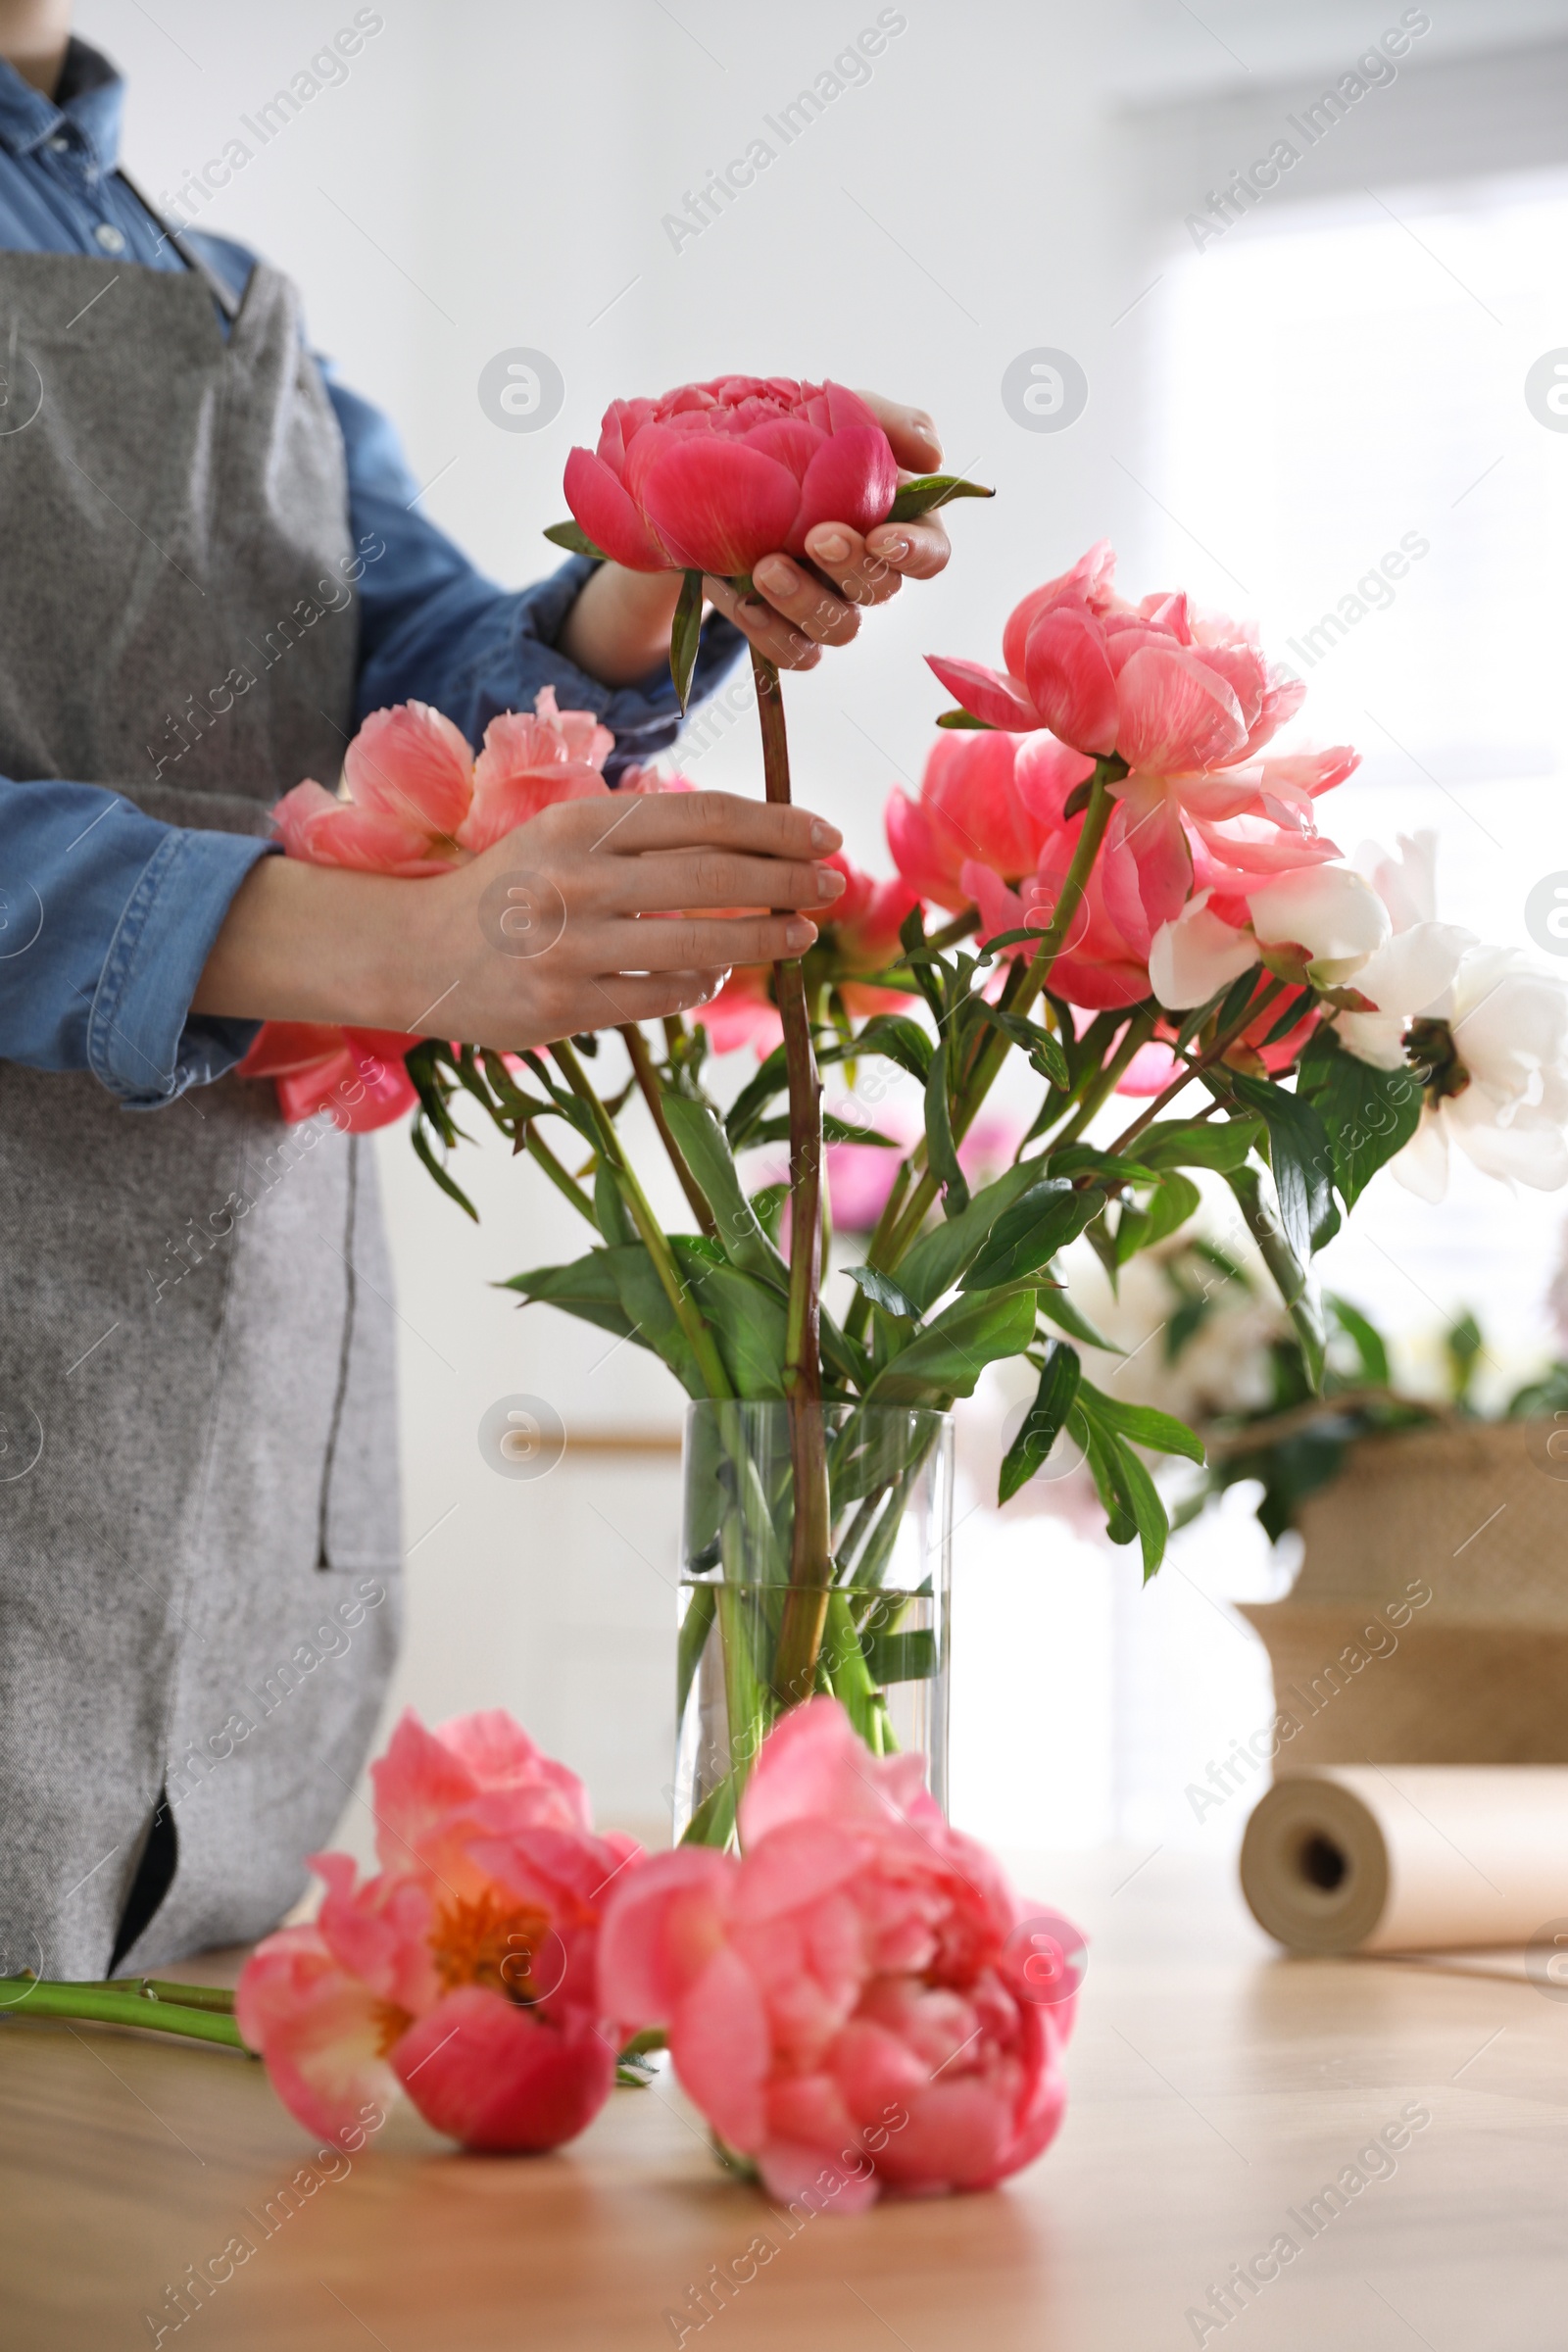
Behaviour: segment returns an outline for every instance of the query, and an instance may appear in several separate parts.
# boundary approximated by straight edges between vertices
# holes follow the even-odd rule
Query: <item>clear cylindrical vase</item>
[[[791,1582],[796,1469],[790,1411],[784,1402],[701,1401],[688,1408],[685,1443],[674,1825],[677,1838],[718,1845],[735,1843],[738,1804],[763,1738],[788,1707],[820,1692],[838,1697],[872,1754],[919,1753],[927,1788],[947,1808],[953,1443],[952,1416],[926,1408],[847,1404],[819,1407],[828,1491],[828,1578],[804,1590]]]

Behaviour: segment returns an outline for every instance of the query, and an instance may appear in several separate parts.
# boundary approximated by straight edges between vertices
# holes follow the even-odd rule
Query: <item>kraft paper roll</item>
[[[1253,1809],[1242,1846],[1241,1877],[1246,1900],[1263,1929],[1293,1951],[1321,1955],[1525,1945],[1550,1924],[1568,1921],[1568,1766],[1408,1766],[1384,1769],[1365,1765],[1322,1767],[1279,1779]]]

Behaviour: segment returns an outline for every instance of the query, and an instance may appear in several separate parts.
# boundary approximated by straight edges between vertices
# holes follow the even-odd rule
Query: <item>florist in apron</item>
[[[575,560],[536,590],[503,593],[413,510],[417,494],[385,421],[317,365],[288,280],[225,241],[172,236],[116,170],[122,85],[103,58],[74,41],[54,101],[0,62],[0,1972],[86,1978],[265,1934],[304,1891],[303,1856],[326,1840],[367,1755],[397,1650],[400,1555],[390,1285],[369,1144],[327,1119],[285,1129],[269,1084],[231,1076],[256,1024],[187,1016],[194,985],[234,892],[267,845],[269,808],[301,777],[334,778],[358,717],[417,695],[477,739],[495,710],[528,707],[545,681],[614,729],[619,760],[645,759],[674,733],[668,687],[611,691],[562,660],[552,641],[590,566]],[[702,657],[709,686],[730,649],[722,639]]]

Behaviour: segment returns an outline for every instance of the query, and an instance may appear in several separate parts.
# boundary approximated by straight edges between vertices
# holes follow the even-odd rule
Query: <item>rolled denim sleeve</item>
[[[352,531],[365,567],[360,583],[361,660],[357,716],[404,700],[418,699],[443,710],[477,747],[491,718],[504,710],[531,710],[539,688],[554,685],[561,708],[590,710],[616,737],[605,773],[612,782],[627,764],[644,762],[674,741],[680,717],[666,663],[630,687],[612,688],[581,670],[557,650],[557,637],[595,563],[571,557],[540,584],[509,592],[479,573],[458,547],[414,508],[419,493],[387,416],[339,382],[325,364],[322,368],[346,445]],[[745,644],[742,634],[720,615],[709,614],[691,683],[694,702],[715,691]]]
[[[0,1057],[56,1073],[88,1070],[129,1109],[153,1109],[225,1073],[243,1056],[261,1024],[192,1015],[189,1004],[234,894],[255,863],[274,848],[265,840],[172,827],[151,819],[109,789],[66,781],[0,783]]]

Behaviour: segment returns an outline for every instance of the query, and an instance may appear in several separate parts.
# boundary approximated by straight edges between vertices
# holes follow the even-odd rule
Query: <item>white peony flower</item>
[[[1340,1012],[1333,1022],[1343,1045],[1360,1059],[1389,1072],[1402,1067],[1406,1060],[1404,1039],[1412,1020],[1440,1000],[1452,983],[1465,954],[1478,945],[1474,934],[1454,925],[1424,921],[1396,933],[1367,962],[1355,977],[1354,988],[1378,1008],[1370,1012]]]
[[[1253,933],[1263,946],[1304,949],[1306,972],[1314,985],[1325,988],[1355,982],[1369,959],[1389,938],[1392,926],[1388,909],[1371,884],[1353,868],[1325,864],[1280,876],[1248,894]]]
[[[1446,1187],[1449,1149],[1456,1145],[1484,1173],[1544,1191],[1568,1184],[1568,985],[1513,948],[1475,946],[1465,951],[1450,987],[1411,1023],[1411,1059],[1428,1070],[1425,1104],[1417,1134],[1391,1166],[1407,1189],[1432,1201],[1442,1199]]]
[[[1189,1010],[1202,1004],[1257,962],[1257,945],[1250,933],[1225,922],[1208,910],[1211,890],[1196,892],[1175,917],[1157,928],[1152,940],[1149,962],[1152,989],[1159,1004],[1169,1010]]]
[[[1568,1183],[1568,986],[1516,950],[1483,946],[1471,931],[1435,920],[1436,832],[1399,836],[1396,858],[1362,844],[1355,862],[1388,910],[1393,936],[1360,968],[1353,985],[1377,1009],[1337,1014],[1333,1023],[1346,1050],[1379,1069],[1422,1071],[1425,1099],[1418,1133],[1391,1164],[1402,1184],[1430,1201],[1442,1199],[1446,1189],[1449,1147],[1455,1144],[1484,1172],[1547,1191]]]
[[[1151,984],[1157,1001],[1168,1010],[1188,1009],[1200,1004],[1258,961],[1262,950],[1299,951],[1308,977],[1317,987],[1335,987],[1355,979],[1368,959],[1390,936],[1390,916],[1381,899],[1364,876],[1348,867],[1324,863],[1274,877],[1246,891],[1250,927],[1238,928],[1209,911],[1210,890],[1198,891],[1175,917],[1154,931],[1150,954]]]

